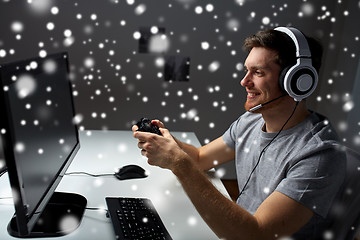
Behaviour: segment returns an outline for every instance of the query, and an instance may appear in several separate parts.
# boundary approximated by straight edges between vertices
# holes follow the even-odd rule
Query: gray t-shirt
[[[346,156],[339,146],[337,135],[327,119],[319,114],[312,112],[306,119],[296,126],[290,129],[284,130],[280,133],[264,152],[244,191],[237,200],[237,204],[253,214],[264,200],[274,191],[280,192],[304,205],[315,213],[313,218],[292,237],[296,239],[317,239],[322,233],[326,224],[326,217],[332,201],[339,190],[344,179],[346,166]],[[268,133],[263,131],[264,121],[261,115],[247,112],[235,121],[224,134],[223,138],[227,145],[236,150],[236,160],[235,158],[237,177],[240,192],[242,190],[257,162],[261,151],[274,137],[277,133]]]

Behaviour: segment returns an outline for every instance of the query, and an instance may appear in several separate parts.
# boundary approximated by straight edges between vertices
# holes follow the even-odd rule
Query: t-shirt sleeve
[[[236,129],[239,123],[240,119],[239,117],[237,120],[233,122],[223,135],[222,137],[224,141],[230,148],[235,149],[236,141],[237,138],[236,133],[237,132]]]
[[[339,190],[344,178],[344,174],[346,167],[346,156],[344,152],[334,149],[323,149],[305,157],[300,160],[289,169],[286,177],[281,181],[276,190],[282,193],[304,205],[317,214],[325,218],[333,200]]]

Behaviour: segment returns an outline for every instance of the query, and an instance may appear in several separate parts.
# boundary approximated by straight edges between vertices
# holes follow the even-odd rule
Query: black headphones
[[[295,101],[300,101],[305,98],[311,95],[315,89],[318,83],[318,75],[316,70],[312,65],[311,53],[306,38],[298,29],[290,27],[278,27],[273,30],[282,32],[288,35],[293,41],[296,47],[296,56],[297,60],[295,65],[287,67],[280,73],[279,82],[281,89],[288,93],[289,96],[293,97]]]

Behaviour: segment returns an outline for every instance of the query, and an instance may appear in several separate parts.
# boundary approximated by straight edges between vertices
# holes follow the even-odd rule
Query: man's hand
[[[160,128],[165,128],[164,124],[159,120],[155,119],[156,120],[151,120],[151,124],[156,126]],[[132,126],[132,131],[134,132],[138,130],[138,126],[136,124]]]
[[[163,135],[161,136],[152,133],[135,131],[137,126],[133,126],[132,129],[134,138],[138,139],[138,146],[141,150],[142,155],[148,158],[148,162],[150,165],[154,165],[172,170],[174,170],[178,164],[187,154],[181,149],[168,130],[164,128],[160,127],[159,129]],[[159,120],[156,124],[163,125]],[[156,119],[152,121],[157,121]]]

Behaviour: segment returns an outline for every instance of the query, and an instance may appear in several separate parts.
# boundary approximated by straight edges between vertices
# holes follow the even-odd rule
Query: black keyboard
[[[133,198],[111,197],[107,197],[105,198],[116,236],[116,239],[123,240],[133,240],[137,239],[146,240],[172,240],[169,234],[161,220],[152,203],[149,199],[141,198]]]

